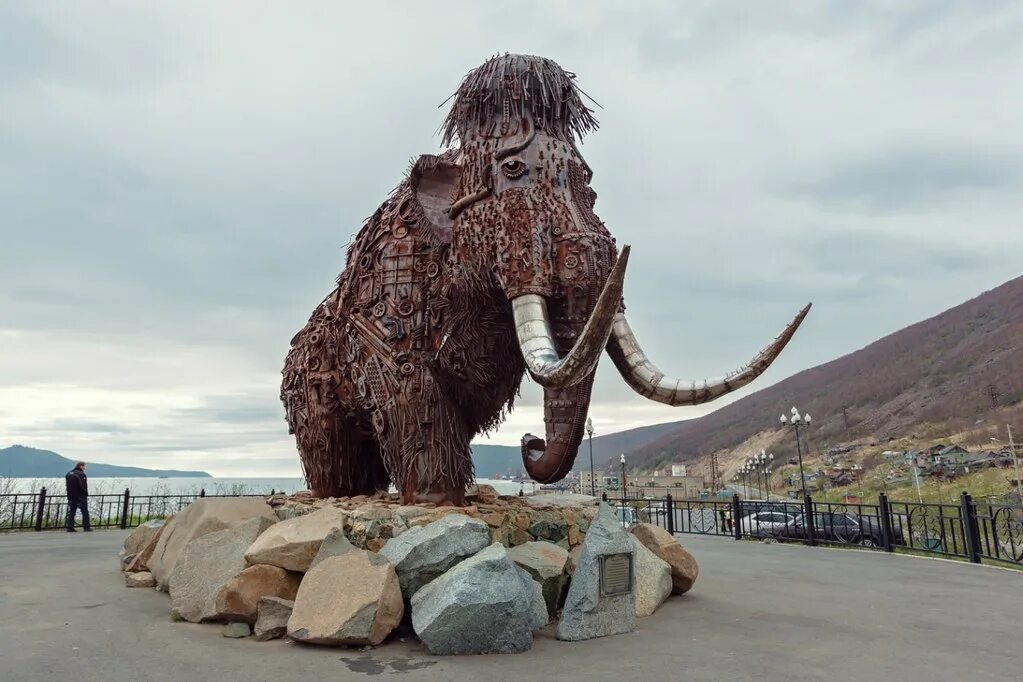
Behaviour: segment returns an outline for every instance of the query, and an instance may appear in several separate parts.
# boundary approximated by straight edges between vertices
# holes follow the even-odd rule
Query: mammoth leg
[[[403,392],[387,418],[378,418],[375,422],[384,460],[404,503],[431,502],[440,505],[464,506],[465,502],[465,491],[473,479],[473,467],[469,445],[473,433],[454,405],[444,396],[431,378],[424,381],[421,393],[411,389]]]

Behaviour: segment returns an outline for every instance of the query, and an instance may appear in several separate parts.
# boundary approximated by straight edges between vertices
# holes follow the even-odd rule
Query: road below
[[[229,640],[221,637],[219,626],[170,622],[167,596],[150,589],[125,589],[115,555],[126,533],[120,530],[71,535],[61,532],[0,534],[0,679],[4,682],[51,680],[99,681],[140,680],[356,680],[379,674],[411,680],[775,680],[1023,680],[1019,626],[1023,605],[1023,573],[961,563],[866,552],[735,541],[718,537],[681,536],[700,564],[700,578],[691,594],[671,599],[630,634],[578,643],[559,642],[547,634],[539,635],[531,652],[519,655],[447,658],[430,656],[417,644],[396,642],[368,651],[313,648],[282,641]]]

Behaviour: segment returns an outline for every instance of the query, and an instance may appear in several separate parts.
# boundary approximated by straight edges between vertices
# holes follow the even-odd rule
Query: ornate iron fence
[[[808,545],[841,546],[891,552],[895,551],[968,560],[974,563],[986,562],[1023,568],[1023,507],[990,503],[975,503],[968,493],[962,493],[958,504],[933,504],[889,501],[883,493],[875,504],[816,502],[809,495],[802,501],[780,500],[741,500],[737,495],[729,499],[675,500],[668,489],[663,496],[632,499],[623,496],[606,498],[615,508],[624,526],[642,522],[655,524],[671,532],[730,536],[736,539],[763,539],[781,542],[800,542]]]
[[[98,494],[87,497],[91,528],[124,528],[135,527],[153,518],[164,518],[183,509],[200,497],[266,497],[262,494],[206,494],[205,490],[187,494],[132,495],[129,489],[120,494]],[[66,528],[68,501],[65,495],[51,495],[44,486],[39,492],[0,494],[0,531],[47,530],[57,530]],[[77,517],[80,525],[80,513]]]

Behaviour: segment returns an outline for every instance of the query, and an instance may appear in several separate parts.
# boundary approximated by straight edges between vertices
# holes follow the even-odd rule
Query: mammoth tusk
[[[623,378],[638,393],[652,400],[674,406],[693,405],[705,403],[748,384],[765,371],[788,343],[808,313],[812,304],[807,304],[772,343],[765,348],[746,365],[722,378],[701,382],[685,382],[666,376],[650,362],[640,346],[624,314],[617,314],[613,323],[612,332],[607,344],[608,353]]]
[[[591,315],[571,350],[564,358],[560,357],[553,341],[545,297],[535,294],[526,294],[512,299],[512,308],[517,337],[527,369],[535,381],[546,388],[563,388],[574,385],[594,371],[602,348],[607,344],[615,314],[619,308],[630,248],[627,244],[622,250],[599,297]]]

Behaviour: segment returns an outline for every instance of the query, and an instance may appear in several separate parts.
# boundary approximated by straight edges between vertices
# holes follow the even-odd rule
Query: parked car
[[[858,516],[845,512],[826,512],[814,514],[814,533],[817,538],[824,541],[860,545],[866,547],[880,547],[884,545],[881,525],[879,518],[867,516]],[[777,536],[781,539],[801,539],[805,538],[804,514],[795,514],[784,530],[780,531]],[[893,539],[896,544],[904,544],[902,529],[894,525],[892,529]]]
[[[793,519],[793,515],[778,511],[759,511],[743,517],[741,521],[743,531],[751,535],[775,537],[786,531]]]

